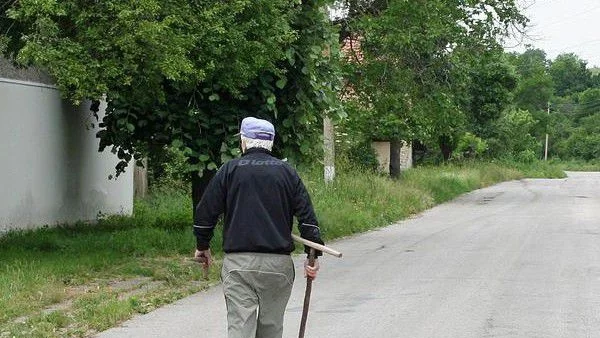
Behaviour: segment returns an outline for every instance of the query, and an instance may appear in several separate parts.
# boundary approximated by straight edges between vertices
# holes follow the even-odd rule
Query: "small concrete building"
[[[91,122],[96,122],[89,110],[89,103],[77,108],[64,101],[56,87],[40,72],[16,69],[6,60],[0,58],[0,233],[15,229],[27,229],[47,225],[70,223],[78,221],[96,221],[99,215],[110,214],[131,214],[133,206],[133,169],[113,180],[108,179],[109,175],[114,174],[117,158],[110,152],[99,153],[96,131]]]
[[[390,172],[390,160],[391,156],[390,151],[390,142],[386,141],[372,141],[372,147],[376,153],[379,165],[378,169],[379,172],[389,174]],[[402,147],[400,151],[400,170],[403,171],[409,169],[413,167],[412,146],[410,143],[402,141]]]

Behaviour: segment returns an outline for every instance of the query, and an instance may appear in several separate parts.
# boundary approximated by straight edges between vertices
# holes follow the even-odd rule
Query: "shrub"
[[[537,122],[527,110],[513,109],[503,113],[501,117],[496,123],[496,135],[492,139],[488,140],[490,147],[490,155],[497,157],[504,156],[518,160],[521,158],[528,161],[531,159],[531,152],[534,154],[533,158],[536,158],[535,154],[539,152],[541,145],[536,138],[532,135],[532,131]]]
[[[516,160],[522,163],[532,163],[537,160],[537,158],[536,154],[533,150],[529,149],[527,149],[518,153],[516,157]]]
[[[456,148],[452,156],[455,159],[473,159],[482,156],[488,148],[487,142],[472,133],[466,132],[459,140]]]
[[[353,146],[348,150],[347,155],[348,160],[352,166],[362,168],[368,170],[377,170],[379,164],[376,153],[372,146],[370,142],[364,141]]]

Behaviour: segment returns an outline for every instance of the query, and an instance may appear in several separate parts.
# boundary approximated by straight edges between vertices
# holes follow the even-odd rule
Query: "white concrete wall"
[[[400,164],[401,170],[405,170],[409,169],[413,167],[412,146],[412,144],[405,141],[402,141],[403,145],[401,149],[400,156]]]
[[[133,202],[133,168],[116,180],[108,181],[108,176],[113,173],[117,159],[111,152],[99,153],[95,130],[90,130],[89,123],[96,120],[91,117],[88,105],[76,108],[64,102],[56,88],[48,85],[0,78],[0,233],[12,229],[34,227],[79,221],[95,221],[99,213],[108,214],[118,213],[131,214]]]
[[[378,161],[379,165],[378,170],[379,172],[389,174],[390,172],[389,168],[390,162],[390,142],[384,141],[386,142],[372,142],[372,147],[375,151]]]
[[[374,141],[372,143],[372,147],[376,153],[379,165],[378,170],[379,172],[389,174],[390,172],[390,157],[391,155],[390,142],[384,142]],[[402,141],[402,147],[400,153],[400,170],[406,170],[413,167],[412,149],[412,145],[408,142]]]

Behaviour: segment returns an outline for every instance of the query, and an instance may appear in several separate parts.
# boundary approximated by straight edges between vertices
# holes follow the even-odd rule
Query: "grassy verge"
[[[600,159],[593,161],[569,160],[567,161],[553,160],[549,163],[563,170],[570,171],[582,171],[595,172],[600,171]]]
[[[92,226],[82,224],[31,231],[10,233],[0,239],[0,337],[45,337],[84,336],[109,328],[137,313],[143,313],[197,291],[218,280],[218,266],[213,267],[208,281],[204,281],[200,269],[188,259],[194,247],[194,241],[191,230],[191,202],[187,193],[167,190],[155,192],[148,200],[136,201],[134,217],[109,217]],[[310,191],[326,239],[331,239],[387,225],[469,191],[503,181],[522,178],[527,175],[536,176],[560,177],[562,172],[554,166],[545,167],[532,165],[526,168],[490,163],[472,163],[464,166],[450,166],[413,169],[405,172],[400,180],[396,181],[372,173],[350,170],[341,172],[334,183],[326,186],[322,183],[320,171],[304,171],[302,175]],[[216,234],[213,248],[219,258],[221,235]]]
[[[564,172],[565,167],[562,163],[558,162],[553,162],[537,161],[529,163],[522,163],[511,161],[507,161],[503,162],[500,162],[502,166],[510,167],[515,169],[522,173],[525,177],[530,178],[563,178],[567,176]]]

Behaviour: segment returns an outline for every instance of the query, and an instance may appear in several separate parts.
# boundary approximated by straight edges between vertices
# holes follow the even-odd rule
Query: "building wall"
[[[412,144],[407,142],[403,142],[403,145],[401,149],[400,156],[400,164],[401,170],[405,170],[413,167],[412,146]]]
[[[51,85],[0,78],[0,233],[13,229],[21,229],[79,221],[95,221],[99,214],[131,214],[133,202],[133,169],[122,175],[116,180],[109,180],[108,176],[113,173],[117,158],[110,152],[99,153],[96,132],[90,125],[96,120],[90,116],[89,105],[74,107],[62,100],[59,91]]]
[[[390,142],[380,142],[374,141],[372,143],[372,147],[375,151],[378,160],[379,166],[378,168],[379,172],[389,174],[390,172]],[[403,144],[400,153],[400,166],[401,170],[405,170],[413,167],[412,150],[412,144],[402,141]]]
[[[379,165],[378,170],[379,172],[389,174],[391,169],[389,168],[390,162],[390,142],[372,142],[372,147],[375,151]]]

